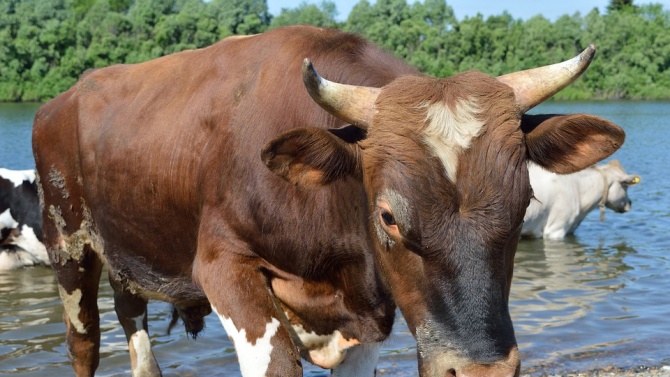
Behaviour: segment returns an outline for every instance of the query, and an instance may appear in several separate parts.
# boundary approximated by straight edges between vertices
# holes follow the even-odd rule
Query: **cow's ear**
[[[265,145],[261,153],[262,160],[271,171],[291,183],[295,185],[307,188],[317,188],[349,175],[360,176],[361,167],[360,158],[360,148],[357,143],[360,135],[355,135],[356,131],[346,130],[331,132],[314,128],[301,128],[288,131],[276,137]]]
[[[638,175],[627,175],[621,183],[627,186],[632,186],[637,184],[641,182],[641,177]]]
[[[528,158],[550,171],[561,174],[573,173],[592,165],[606,158],[612,154],[624,143],[625,133],[617,124],[595,116],[583,114],[574,115],[523,115],[521,127],[526,136]]]

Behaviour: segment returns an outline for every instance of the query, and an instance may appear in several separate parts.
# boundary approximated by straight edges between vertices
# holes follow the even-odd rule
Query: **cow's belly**
[[[172,211],[156,212],[150,207],[141,207],[135,203],[129,203],[119,207],[110,205],[104,198],[95,200],[89,199],[89,205],[92,219],[89,231],[98,242],[91,243],[96,251],[109,267],[110,277],[121,283],[126,290],[149,299],[155,299],[172,303],[178,306],[187,305],[192,302],[208,303],[203,293],[192,281],[192,268],[196,246],[196,222],[187,220],[194,215],[187,216],[182,213]],[[133,210],[125,206],[139,207]]]

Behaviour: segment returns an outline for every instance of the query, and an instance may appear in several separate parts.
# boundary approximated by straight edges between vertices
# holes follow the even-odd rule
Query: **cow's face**
[[[612,160],[607,164],[596,167],[602,174],[607,185],[607,189],[605,206],[617,212],[621,213],[631,211],[632,203],[627,193],[628,187],[638,184],[641,180],[640,175],[627,174],[621,165],[618,160]]]
[[[526,164],[528,158],[554,172],[567,173],[582,169],[613,153],[623,142],[623,131],[610,122],[588,115],[556,116],[527,116],[522,113],[553,94],[520,92],[513,85],[519,80],[506,76],[496,79],[473,71],[445,79],[415,76],[400,78],[380,89],[343,86],[323,80],[306,64],[305,75],[306,85],[316,102],[335,115],[368,131],[364,138],[351,137],[351,132],[296,129],[281,135],[267,145],[262,154],[263,160],[272,171],[294,184],[307,187],[321,186],[345,176],[358,177],[363,181],[368,199],[370,241],[376,252],[381,274],[417,340],[421,376],[513,376],[519,374],[519,361],[508,304],[514,256],[525,210],[532,196]],[[523,88],[533,81],[521,79]]]
[[[440,80],[426,77],[404,77],[384,88],[378,99],[377,113],[368,129],[367,137],[362,143],[363,175],[371,213],[371,228],[383,274],[410,328],[417,339],[422,375],[444,375],[450,371],[457,374],[513,375],[518,365],[515,337],[507,305],[514,256],[525,210],[532,195],[526,165],[526,149],[512,90],[495,79],[476,72],[471,72]]]

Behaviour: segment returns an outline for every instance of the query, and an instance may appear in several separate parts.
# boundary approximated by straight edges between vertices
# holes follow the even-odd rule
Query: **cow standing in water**
[[[550,172],[535,164],[528,164],[529,175],[534,197],[526,211],[521,235],[530,238],[541,238],[559,240],[574,232],[588,214],[597,207],[601,209],[601,222],[604,218],[605,206],[619,213],[628,212],[631,208],[631,201],[627,193],[627,188],[641,182],[640,176],[627,174],[617,159],[606,164],[589,167],[576,173],[561,175]]]
[[[129,343],[134,375],[161,374],[148,342],[146,300],[161,299],[174,304],[190,333],[201,331],[204,317],[213,310],[234,342],[243,376],[302,376],[301,357],[340,376],[374,376],[380,343],[389,336],[397,304],[417,341],[420,376],[518,376],[520,363],[508,305],[514,257],[524,213],[532,195],[525,161],[530,160],[559,173],[575,172],[612,154],[624,141],[624,132],[614,124],[591,115],[531,116],[523,114],[567,85],[585,70],[594,53],[592,46],[568,62],[493,78],[474,71],[442,79],[425,76],[353,34],[309,27],[289,27],[250,37],[226,39],[208,48],[183,52],[136,65],[118,65],[88,73],[72,88],[41,107],[36,116],[32,140],[44,198],[44,237],[57,275],[64,307],[68,347],[77,376],[91,376],[98,365],[100,334],[96,293],[103,263],[108,264],[117,313]],[[312,58],[321,75],[303,57]]]
[[[42,242],[42,219],[34,170],[13,170],[0,168],[0,270],[7,270],[38,265],[46,265],[50,263],[46,248]]]

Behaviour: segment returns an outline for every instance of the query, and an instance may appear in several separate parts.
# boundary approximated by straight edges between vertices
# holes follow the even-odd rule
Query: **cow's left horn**
[[[595,54],[595,46],[591,43],[582,53],[571,59],[560,63],[512,73],[500,76],[497,79],[502,82],[513,88],[516,98],[518,104],[522,113],[524,113],[552,96],[567,86],[574,81],[587,69]]]
[[[310,95],[320,106],[333,115],[351,124],[366,130],[370,124],[375,111],[375,101],[381,89],[369,87],[341,84],[329,81],[319,76],[309,59],[304,59],[302,67],[303,82]]]

